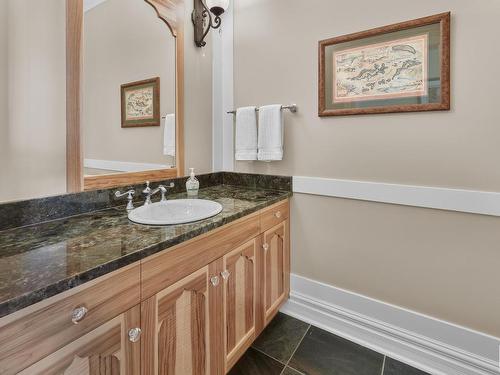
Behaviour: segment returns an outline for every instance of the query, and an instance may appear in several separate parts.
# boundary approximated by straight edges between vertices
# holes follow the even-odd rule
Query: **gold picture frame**
[[[121,128],[154,126],[160,126],[160,78],[156,77],[150,79],[128,83],[121,85]]]
[[[448,12],[324,40],[319,42],[319,78],[318,113],[319,117],[387,113],[450,110],[450,13]]]

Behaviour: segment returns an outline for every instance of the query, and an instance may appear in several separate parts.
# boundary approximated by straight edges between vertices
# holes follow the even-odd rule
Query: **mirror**
[[[184,172],[183,160],[184,46],[184,0],[0,0],[0,202],[37,198],[73,192],[175,178]],[[165,121],[162,117],[169,115],[170,132],[165,135]]]
[[[82,136],[84,189],[105,187],[117,178],[121,178],[146,174],[151,171],[164,171],[164,177],[176,176],[176,39],[152,6],[145,1],[131,0],[84,0],[83,57],[82,84],[81,131]]]

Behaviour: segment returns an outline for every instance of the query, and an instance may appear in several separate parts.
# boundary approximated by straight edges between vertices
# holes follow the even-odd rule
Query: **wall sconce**
[[[229,6],[229,0],[206,0],[206,6],[203,0],[194,0],[194,9],[192,13],[192,20],[194,27],[194,36],[195,44],[199,47],[203,47],[207,44],[204,40],[211,28],[216,29],[221,26],[221,16]]]

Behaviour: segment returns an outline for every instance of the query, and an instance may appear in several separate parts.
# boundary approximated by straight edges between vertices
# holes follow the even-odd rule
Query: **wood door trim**
[[[85,191],[131,185],[143,183],[145,181],[155,182],[156,181],[161,181],[178,177],[178,170],[176,168],[168,169],[134,172],[93,176],[84,176],[84,189]]]
[[[81,141],[81,88],[82,54],[83,16],[83,0],[66,0],[66,189],[68,193],[78,192],[82,190],[83,184],[83,161]]]

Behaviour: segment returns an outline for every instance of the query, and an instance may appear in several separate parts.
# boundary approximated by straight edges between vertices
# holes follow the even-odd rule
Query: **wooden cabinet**
[[[217,231],[145,260],[142,266],[142,284],[143,296],[152,296],[142,303],[141,312],[143,330],[142,349],[143,370],[141,375],[222,375],[229,371],[276,313],[289,294],[289,245],[288,202],[282,202],[267,209],[261,214],[260,227],[269,229],[260,235],[256,230],[259,226],[259,216],[247,217]],[[185,274],[188,269],[190,274],[173,283],[173,275]],[[204,258],[207,265],[193,272],[194,265],[203,263]]]
[[[281,223],[285,220],[289,218],[289,204],[288,200],[283,202],[280,202],[269,207],[263,210],[261,214],[261,233],[266,231]]]
[[[263,259],[263,273],[264,323],[265,325],[275,316],[283,302],[288,298],[289,290],[290,256],[289,258],[289,222],[286,220],[266,231],[263,235],[263,248],[264,252]]]
[[[136,263],[75,288],[60,294],[0,319],[0,375],[13,375],[60,350],[106,324],[121,314],[140,304],[140,264]],[[80,316],[73,315],[78,311],[82,311]]]
[[[289,207],[287,200],[250,215],[112,273],[0,319],[0,374],[119,375],[222,375],[228,372],[277,312],[289,295],[290,256],[289,251]],[[83,317],[75,319],[74,312],[84,310]]]
[[[209,339],[211,317],[209,303],[211,290],[217,287],[221,279],[209,276],[209,267],[206,266],[158,293],[142,303],[143,330],[142,351],[144,360],[143,375],[199,375],[210,374],[210,363],[211,349]]]
[[[137,306],[121,314],[56,351],[43,359],[20,372],[19,375],[135,375],[140,373],[140,345],[139,341],[140,335],[140,306]]]
[[[256,288],[258,272],[256,264],[257,244],[261,242],[257,238],[252,240],[232,251],[223,257],[223,266],[224,270],[221,275],[223,279],[224,294],[224,299],[225,357],[226,369],[230,369],[251,344],[255,338],[256,328],[256,307],[257,297]]]

